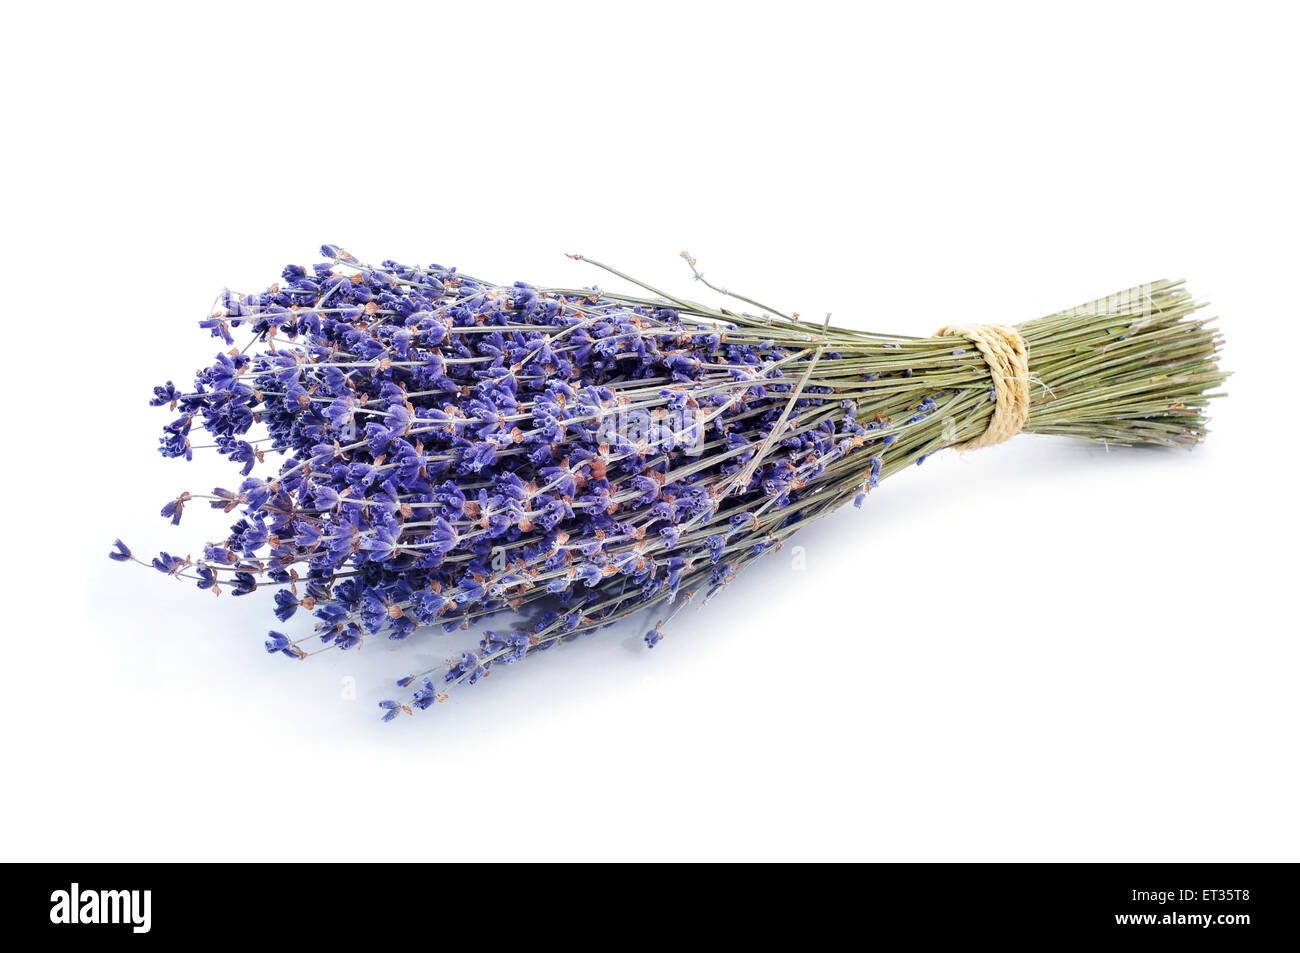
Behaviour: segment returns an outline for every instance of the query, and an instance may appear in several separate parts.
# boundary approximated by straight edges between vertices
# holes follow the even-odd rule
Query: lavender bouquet
[[[369,637],[422,638],[435,626],[455,633],[491,616],[501,620],[439,668],[402,675],[401,697],[379,703],[385,721],[445,699],[449,690],[593,630],[643,613],[653,648],[673,615],[698,596],[706,598],[807,524],[852,501],[858,506],[880,481],[946,447],[988,447],[1020,431],[1077,436],[1117,444],[1195,445],[1205,435],[1204,407],[1226,376],[1216,365],[1220,341],[1180,282],[1160,281],[1018,326],[954,325],[928,338],[890,336],[810,323],[708,284],[685,253],[697,280],[753,309],[749,313],[712,308],[650,287],[593,261],[645,290],[645,295],[489,283],[440,266],[368,265],[327,244],[320,264],[284,268],[281,281],[254,295],[226,292],[202,326],[229,347],[185,389],[159,385],[151,402],[176,414],[160,438],[162,455],[190,460],[196,450],[216,450],[238,469],[239,481],[205,494],[181,493],[161,510],[175,524],[194,500],[239,516],[225,539],[203,546],[200,557],[137,558],[119,539],[111,555],[237,598],[269,586],[281,624],[302,612],[314,620],[306,635],[270,631],[265,650],[295,659],[359,646]],[[254,474],[270,452],[280,460],[273,473]]]

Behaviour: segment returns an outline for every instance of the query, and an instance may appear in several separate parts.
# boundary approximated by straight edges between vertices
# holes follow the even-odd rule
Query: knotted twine
[[[993,414],[985,431],[980,435],[955,446],[962,450],[971,450],[996,445],[1012,437],[1023,428],[1029,417],[1030,387],[1028,346],[1014,327],[992,324],[946,325],[937,332],[937,336],[949,336],[965,338],[974,344],[990,368],[996,401]]]

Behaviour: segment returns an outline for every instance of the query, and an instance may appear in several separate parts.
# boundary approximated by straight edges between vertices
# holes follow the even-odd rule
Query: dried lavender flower
[[[455,632],[494,615],[508,621],[439,669],[414,672],[397,680],[412,698],[379,703],[384,721],[443,700],[452,685],[473,684],[495,669],[641,611],[659,614],[644,642],[654,648],[671,617],[698,594],[708,598],[754,559],[851,499],[858,506],[881,480],[943,448],[979,439],[996,415],[1000,381],[978,348],[953,337],[906,338],[808,323],[742,298],[762,313],[741,314],[710,308],[646,287],[647,296],[483,282],[442,266],[367,265],[327,244],[319,264],[285,267],[280,282],[257,294],[223,293],[218,310],[199,324],[226,347],[184,392],[169,382],[154,388],[150,405],[170,408],[159,449],[165,457],[192,459],[196,429],[238,469],[239,481],[205,494],[180,493],[160,512],[175,525],[196,499],[238,517],[228,536],[195,559],[162,553],[146,562],[117,540],[109,557],[148,565],[220,595],[275,588],[275,618],[286,624],[301,611],[314,617],[313,633],[297,638],[271,630],[265,649],[299,659],[380,636],[403,641],[436,626]],[[1073,435],[1118,444],[1193,445],[1205,436],[1204,406],[1225,377],[1216,364],[1220,340],[1179,282],[1160,281],[1020,326],[1011,335],[1028,347],[1027,432]],[[269,453],[281,458],[273,473],[253,475]],[[253,335],[244,348],[231,347],[240,329]]]

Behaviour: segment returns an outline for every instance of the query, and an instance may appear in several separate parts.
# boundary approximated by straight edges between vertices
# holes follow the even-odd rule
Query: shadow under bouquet
[[[202,546],[201,556],[138,558],[119,540],[110,555],[233,597],[272,587],[277,619],[312,618],[304,634],[270,631],[265,650],[298,659],[359,646],[368,638],[421,639],[434,626],[456,633],[493,616],[493,626],[438,668],[398,678],[399,697],[379,703],[385,721],[445,699],[449,690],[595,629],[643,614],[648,647],[657,645],[670,618],[698,596],[706,600],[753,559],[778,548],[800,528],[850,502],[858,505],[884,479],[947,447],[978,449],[1022,432],[1067,435],[1118,444],[1194,445],[1205,436],[1205,405],[1227,375],[1216,366],[1221,340],[1180,282],[1158,281],[1018,326],[953,324],[925,339],[870,333],[802,320],[708,284],[685,253],[697,280],[742,303],[735,311],[706,306],[645,285],[603,265],[644,293],[494,284],[439,266],[369,265],[328,244],[320,264],[285,267],[280,281],[259,294],[225,293],[202,326],[228,347],[186,387],[156,386],[151,404],[171,409],[159,450],[169,458],[211,449],[229,459],[239,478],[206,494],[181,493],[161,510],[175,524],[193,501],[238,515],[225,539]]]

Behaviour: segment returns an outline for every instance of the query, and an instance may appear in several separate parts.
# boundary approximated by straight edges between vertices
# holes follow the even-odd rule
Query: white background
[[[3,689],[0,693],[0,855],[7,859],[575,858],[1298,860],[1295,434],[1298,24],[1281,6],[856,4],[232,3],[20,5],[7,11],[3,37],[3,273],[6,406]],[[1215,406],[1210,441],[1193,452],[1121,452],[1036,436],[973,455],[943,454],[802,535],[806,570],[792,568],[789,548],[754,567],[705,609],[682,614],[652,653],[633,630],[602,633],[499,675],[414,718],[383,726],[373,705],[391,677],[464,646],[445,634],[297,663],[263,653],[266,604],[212,596],[103,558],[117,534],[141,551],[195,551],[229,522],[197,507],[178,530],[155,514],[179,490],[203,491],[229,474],[223,465],[162,460],[153,449],[166,412],[145,406],[152,384],[187,378],[217,347],[196,325],[222,285],[259,290],[328,241],[366,258],[448,263],[496,279],[584,285],[602,276],[562,255],[581,251],[668,287],[699,293],[676,254],[689,247],[711,279],[784,307],[873,330],[922,334],[954,319],[1020,321],[1158,277],[1185,277],[1222,318],[1231,396]]]

